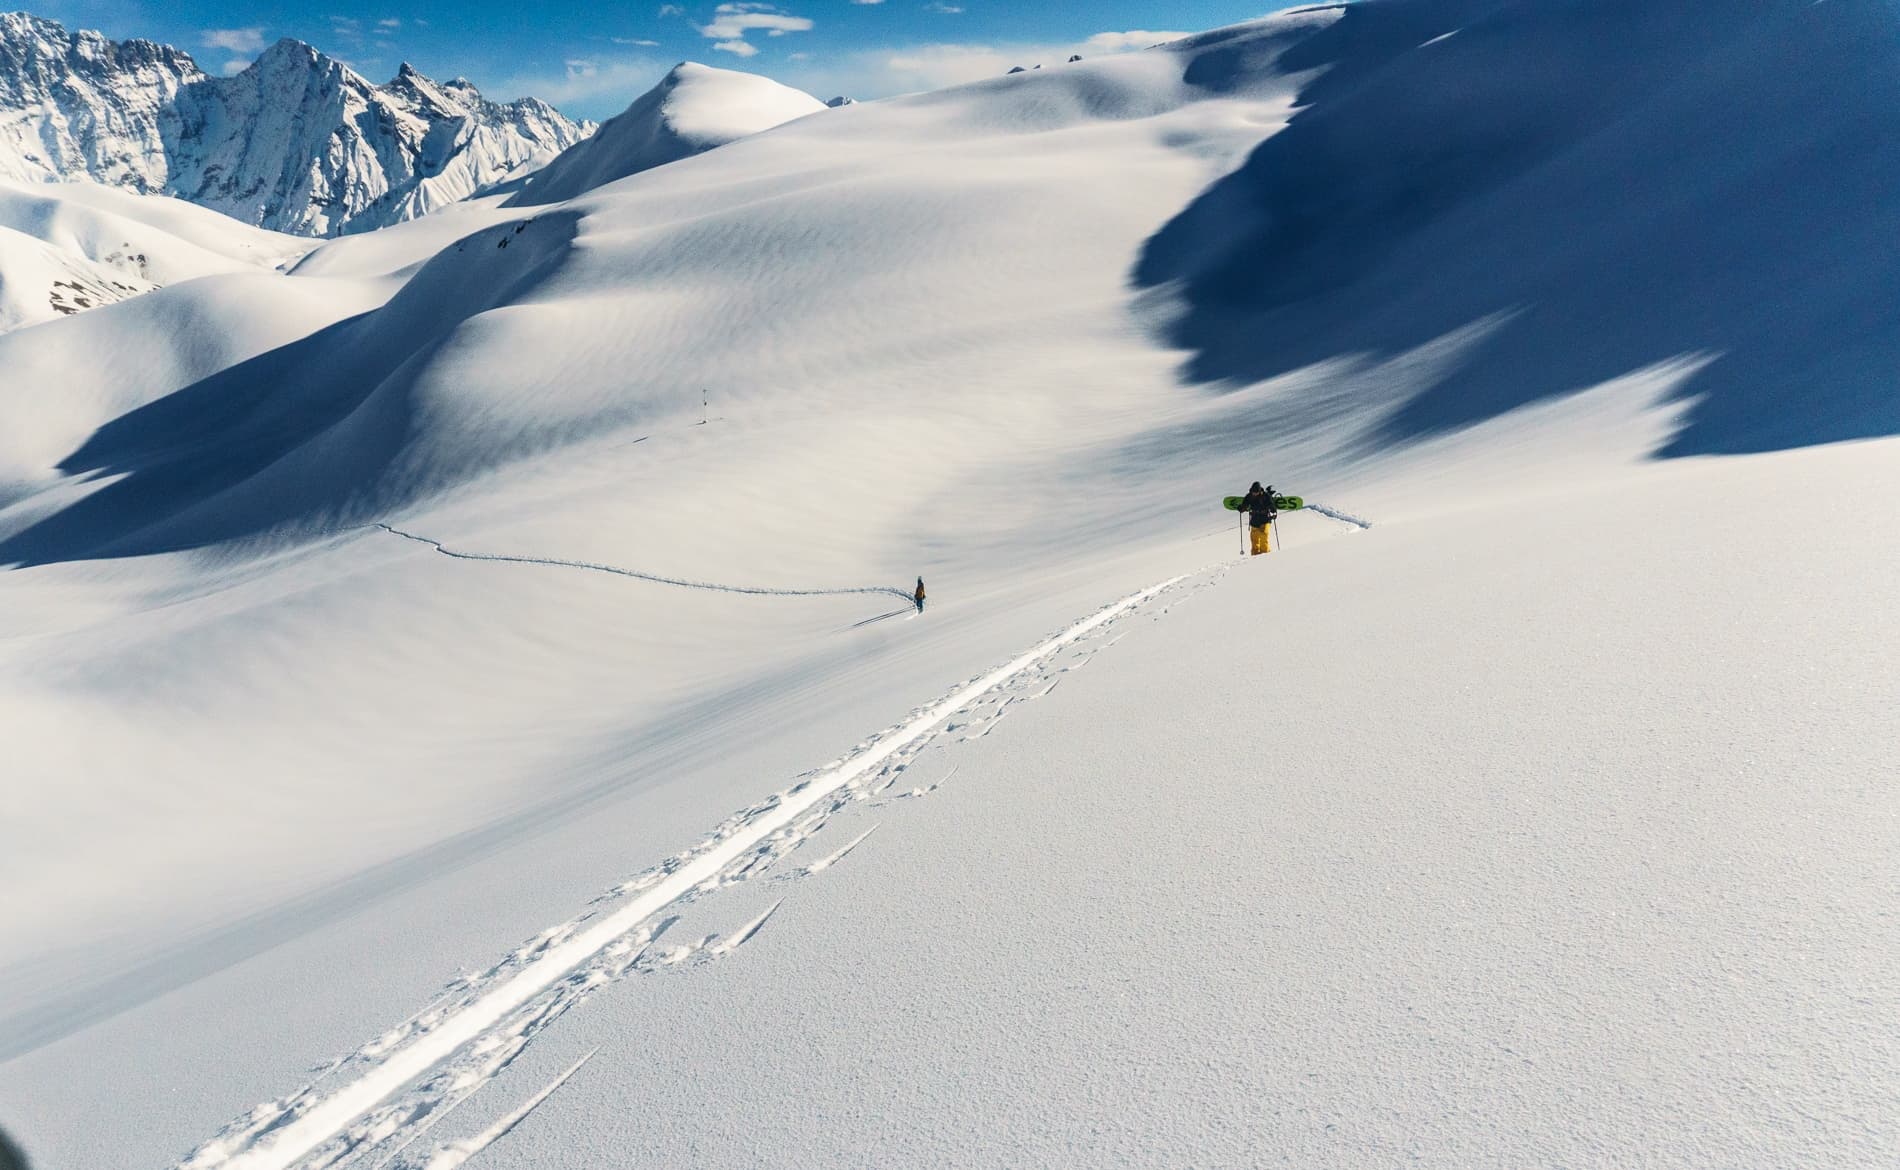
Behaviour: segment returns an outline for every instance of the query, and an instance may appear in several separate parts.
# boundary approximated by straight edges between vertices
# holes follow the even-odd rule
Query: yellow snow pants
[[[1251,541],[1251,555],[1258,555],[1270,552],[1270,526],[1264,525],[1250,527]]]

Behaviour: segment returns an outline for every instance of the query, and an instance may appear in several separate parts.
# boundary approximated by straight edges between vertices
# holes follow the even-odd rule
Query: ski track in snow
[[[874,833],[877,826],[873,825],[844,846],[823,858],[808,865],[798,872],[796,876],[808,876],[822,872],[841,861]]]
[[[1372,526],[1371,522],[1360,517],[1324,505],[1309,502],[1303,505],[1303,510],[1311,511],[1352,526],[1360,531],[1369,530]]]
[[[1140,590],[1055,634],[1014,660],[953,688],[944,698],[914,710],[905,721],[856,745],[850,753],[726,820],[701,842],[602,894],[579,917],[545,930],[484,971],[460,976],[426,1009],[321,1069],[310,1085],[254,1108],[177,1164],[178,1170],[328,1170],[345,1166],[411,1168],[397,1161],[428,1129],[504,1071],[536,1036],[596,990],[634,973],[649,973],[722,959],[757,935],[783,899],[727,935],[662,947],[660,938],[680,919],[677,911],[710,893],[758,878],[820,831],[834,814],[886,792],[940,736],[953,743],[986,735],[1015,704],[1048,694],[1064,675],[1085,665],[1108,644],[1101,636],[1147,603],[1200,575],[1202,589],[1226,571],[1220,566]],[[434,542],[379,524],[395,535],[427,543],[449,556],[590,568],[669,583],[742,592],[779,593],[681,582],[576,562],[455,553]],[[864,841],[868,831],[834,854],[780,880],[800,878],[827,870]],[[439,1161],[476,1142],[440,1146],[420,1170],[448,1164]],[[936,783],[899,794],[903,797],[925,797],[955,775],[954,767]],[[484,1133],[484,1145],[507,1131]]]
[[[827,596],[869,594],[897,596],[909,602],[912,598],[911,591],[891,586],[806,589],[787,589],[731,585],[674,578],[603,564],[563,559],[466,552],[450,549],[438,541],[402,530],[385,523],[377,523],[374,527],[401,538],[429,546],[442,555],[461,560],[541,565],[572,568],[612,574],[648,582],[702,590],[755,595],[782,596]]]
[[[579,1071],[600,1049],[596,1047],[570,1066],[520,1107],[498,1121],[474,1138],[438,1147],[420,1170],[454,1170],[497,1140],[505,1136]]]

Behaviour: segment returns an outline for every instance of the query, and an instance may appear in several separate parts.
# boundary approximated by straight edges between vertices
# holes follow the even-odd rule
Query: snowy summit
[[[604,123],[593,137],[569,149],[531,179],[526,189],[512,200],[510,206],[533,206],[562,202],[614,181],[721,146],[826,108],[825,104],[807,94],[756,75],[685,62],[674,67],[663,80],[621,114]]]

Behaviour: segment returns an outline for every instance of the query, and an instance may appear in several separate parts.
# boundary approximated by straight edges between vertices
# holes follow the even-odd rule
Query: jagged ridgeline
[[[575,144],[594,130],[532,97],[504,104],[487,101],[466,79],[436,83],[405,64],[394,80],[379,86],[302,42],[282,39],[234,77],[210,77],[182,50],[141,40],[117,41],[22,13],[0,14],[0,178],[31,182],[84,178],[141,193],[177,196],[257,226],[308,236],[331,236],[388,226],[463,199]]]

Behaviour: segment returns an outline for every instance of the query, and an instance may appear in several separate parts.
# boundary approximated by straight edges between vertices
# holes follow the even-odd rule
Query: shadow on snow
[[[533,233],[508,225],[471,238],[471,245],[501,236],[516,246],[448,249],[424,266],[387,305],[251,359],[140,407],[102,426],[58,466],[69,476],[112,479],[111,483],[0,542],[0,565],[23,565],[180,551],[280,531],[329,528],[367,521],[500,457],[495,452],[459,451],[417,443],[418,375],[463,323],[489,309],[521,299],[554,271],[575,235],[576,216],[538,216]]]
[[[1686,424],[1658,456],[1749,452],[1900,433],[1900,263],[1900,11],[1888,5],[1769,0],[1718,6],[1659,5],[1650,0],[1368,0],[1279,56],[1283,71],[1323,70],[1306,86],[1295,118],[1145,243],[1132,282],[1169,311],[1168,339],[1191,352],[1189,378],[1234,389],[1342,356],[1398,356],[1484,321],[1491,327],[1388,416],[1370,443],[1402,441],[1454,429],[1680,356],[1715,358],[1685,384]],[[1186,80],[1216,91],[1249,66],[1213,51],[1197,57]]]

